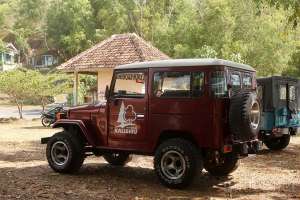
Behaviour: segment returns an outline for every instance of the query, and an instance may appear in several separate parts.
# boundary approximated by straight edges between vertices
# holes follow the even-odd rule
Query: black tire
[[[200,153],[194,144],[184,139],[174,138],[175,139],[170,139],[166,141],[159,145],[159,146],[156,150],[154,160],[154,168],[157,175],[161,183],[166,186],[170,188],[181,188],[185,187],[190,184],[197,175],[203,169],[202,160]],[[172,167],[175,168],[175,166],[180,168],[178,162],[182,163],[183,168],[182,173],[178,177],[170,175],[172,169],[168,169],[163,165],[171,165],[171,163],[168,164],[166,163],[171,161],[172,163]],[[169,161],[167,156],[173,154],[177,156],[175,163],[173,158]],[[174,171],[175,169],[172,170],[176,173],[178,171]]]
[[[49,127],[51,124],[51,119],[49,119],[46,117],[42,117],[41,121],[43,126],[45,127]]]
[[[51,168],[55,171],[61,173],[74,173],[78,171],[82,165],[84,161],[85,156],[83,146],[84,148],[84,144],[80,138],[70,134],[65,131],[54,134],[51,138],[47,144],[46,153],[48,162]],[[59,160],[57,155],[57,151],[62,154],[67,154],[66,158],[64,162],[60,160]],[[60,146],[68,150],[55,150],[55,149],[58,144]],[[58,165],[59,161],[61,161],[60,165],[59,163]],[[65,152],[68,151],[68,153]]]
[[[275,138],[272,138],[264,140],[265,145],[271,150],[281,150],[285,148],[289,145],[290,141],[290,135],[283,135],[283,136]]]
[[[256,93],[252,92],[242,92],[244,93],[239,93],[233,96],[230,101],[229,118],[229,124],[230,130],[233,135],[235,140],[242,141],[248,141],[256,138],[259,131],[260,122],[261,117],[260,106]],[[254,112],[257,117],[253,120]]]
[[[116,166],[123,166],[127,163],[131,161],[131,156],[129,154],[125,153],[105,153],[103,156],[106,161],[110,164]]]
[[[222,155],[220,163],[217,164],[213,161],[208,161],[204,162],[204,166],[205,170],[209,172],[211,175],[216,176],[226,176],[235,171],[238,167],[240,162],[239,163],[239,159],[237,155],[232,153],[230,153]]]

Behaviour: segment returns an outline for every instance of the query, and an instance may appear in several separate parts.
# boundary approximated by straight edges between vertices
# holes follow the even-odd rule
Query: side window
[[[204,78],[204,72],[195,72],[193,73],[192,90],[192,96],[194,97],[198,97],[202,95],[203,94]]]
[[[286,100],[287,94],[287,86],[285,85],[280,85],[279,90],[280,88],[280,100]]]
[[[211,73],[210,81],[211,89],[214,95],[214,96],[219,97],[223,97],[227,95],[227,85],[225,77],[225,72],[223,71],[216,71]]]
[[[251,88],[252,84],[252,78],[250,74],[244,74],[243,77],[243,87],[246,88]]]
[[[117,73],[116,76],[114,88],[113,92],[113,96],[124,97],[143,97],[145,94],[145,86],[144,73],[142,72],[129,72],[125,73]]]
[[[190,97],[191,83],[191,74],[188,72],[157,72],[155,73],[154,74],[154,84],[153,82],[154,90],[154,96],[159,97]]]
[[[292,85],[290,85],[289,88],[289,100],[294,101],[296,100],[296,87]]]
[[[232,73],[230,77],[232,86],[233,91],[234,90],[239,90],[241,88],[241,84],[240,75],[236,73]]]

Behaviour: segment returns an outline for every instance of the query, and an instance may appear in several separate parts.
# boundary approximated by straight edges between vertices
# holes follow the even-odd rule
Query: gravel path
[[[275,200],[282,199],[300,199],[300,137],[293,137],[291,143],[288,148],[280,152],[273,152],[265,149],[258,155],[248,157],[242,160],[239,168],[231,176],[220,178],[211,177],[208,173],[204,172],[202,176],[197,177],[195,183],[188,188],[183,190],[170,190],[161,185],[154,174],[152,166],[152,157],[134,156],[133,161],[129,163],[127,167],[113,167],[107,164],[102,158],[90,157],[86,160],[84,166],[77,175],[62,175],[55,173],[49,168],[45,158],[45,146],[39,144],[40,137],[52,135],[56,130],[42,128],[39,121],[21,121],[23,122],[4,123],[0,124],[0,199],[22,199],[26,200],[37,199],[90,199],[181,199],[271,199]]]

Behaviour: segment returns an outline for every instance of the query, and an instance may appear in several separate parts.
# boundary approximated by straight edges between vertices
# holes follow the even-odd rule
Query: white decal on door
[[[136,118],[136,114],[132,105],[127,105],[126,109],[123,100],[120,107],[120,110],[118,116],[117,123],[119,123],[120,124],[115,127],[115,133],[122,134],[130,134],[134,135],[137,134],[137,126],[135,123]]]

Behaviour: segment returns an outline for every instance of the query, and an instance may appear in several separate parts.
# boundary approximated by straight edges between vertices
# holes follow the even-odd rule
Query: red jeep
[[[154,169],[161,182],[167,186],[176,188],[185,186],[192,181],[197,172],[201,172],[204,167],[211,175],[220,176],[228,175],[238,167],[238,159],[256,151],[260,147],[257,137],[260,120],[260,109],[256,94],[256,83],[255,70],[250,66],[219,59],[178,59],[137,63],[119,66],[115,68],[110,88],[107,86],[105,94],[107,102],[96,105],[78,107],[68,110],[66,119],[61,119],[54,124],[53,128],[62,127],[63,131],[48,138],[42,138],[42,144],[47,143],[47,157],[50,167],[55,171],[62,173],[74,173],[81,167],[85,157],[89,155],[103,156],[107,162],[113,165],[125,165],[129,160],[131,154],[154,155]]]

